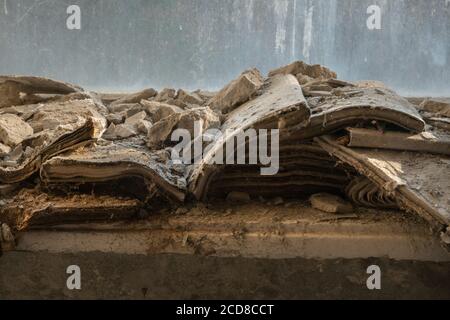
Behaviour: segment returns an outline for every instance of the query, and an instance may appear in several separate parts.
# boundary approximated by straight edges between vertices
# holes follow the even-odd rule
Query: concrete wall
[[[404,94],[450,95],[450,0],[444,0],[94,0],[75,0],[69,3],[58,0],[0,0],[0,73],[42,75],[73,82],[93,88],[112,89],[134,89],[146,86],[161,87],[165,86],[218,88],[245,69],[255,66],[265,72],[274,67],[298,59],[329,65],[344,79],[376,79],[384,81]],[[75,31],[66,29],[66,9],[69,4],[78,4],[82,11],[82,30]],[[366,27],[367,9],[370,4],[378,4],[382,9],[382,30],[371,31]]]
[[[172,299],[276,300],[333,299],[394,299],[414,299],[446,300],[450,299],[450,263],[439,263],[399,261],[385,259],[319,260],[291,259],[278,260],[268,259],[224,258],[184,255],[133,255],[94,253],[72,254],[53,254],[42,252],[9,252],[0,257],[0,299],[41,299],[45,300],[58,299],[147,299],[151,300]],[[367,269],[370,265],[379,265],[382,271],[382,290],[368,290],[366,284],[368,276]],[[78,265],[81,269],[81,290],[68,290],[66,284],[68,276],[66,270],[69,265]],[[153,310],[149,308],[149,316],[154,315]]]

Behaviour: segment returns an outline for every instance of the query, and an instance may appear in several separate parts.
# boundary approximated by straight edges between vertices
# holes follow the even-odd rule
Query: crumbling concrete
[[[138,125],[141,121],[146,119],[147,115],[145,111],[142,111],[129,117],[125,120],[125,125],[127,125],[131,127],[136,128],[138,127]]]
[[[348,198],[354,204],[361,207],[372,208],[386,208],[399,209],[399,205],[398,205],[394,196],[389,192],[380,188],[368,178],[364,176],[358,176],[351,181],[346,187],[345,192]]]
[[[189,210],[182,202],[215,201],[228,199],[227,203],[251,204],[253,199],[270,199],[271,204],[287,207],[292,199],[311,199],[312,206],[328,213],[343,213],[342,220],[361,207],[413,212],[428,219],[439,235],[450,223],[445,191],[449,189],[444,167],[448,164],[448,135],[429,119],[447,119],[446,106],[430,100],[416,107],[380,83],[371,81],[353,83],[338,79],[336,73],[325,67],[296,62],[275,70],[265,79],[257,69],[247,70],[217,93],[168,89],[158,92],[150,88],[134,94],[92,94],[72,85],[47,79],[30,77],[0,77],[0,89],[5,93],[0,103],[0,182],[4,184],[24,183],[1,197],[0,221],[9,221],[13,230],[39,225],[84,220],[79,210],[95,219],[106,219],[106,210],[130,210],[143,220],[156,209],[170,211],[173,205],[186,215]],[[211,161],[238,133],[249,129],[279,130],[279,170],[272,175],[262,175],[262,164],[220,165]],[[191,165],[171,160],[172,147],[180,141],[170,141],[174,130],[185,129],[193,138],[211,128],[221,130],[224,138],[213,142],[200,160]],[[139,208],[99,203],[94,191],[87,198],[82,190],[99,188],[109,197],[108,204],[119,202],[121,186],[127,189],[139,186]],[[21,202],[29,202],[41,199],[34,211],[15,210]],[[94,204],[89,209],[61,193]],[[197,120],[203,123],[200,133],[194,131]],[[23,186],[35,188],[26,197]],[[137,195],[127,196],[131,204]],[[236,237],[243,237],[242,232],[236,231]],[[119,213],[118,218],[131,218]],[[410,156],[407,150],[416,152]]]
[[[137,134],[137,130],[131,126],[126,124],[120,124],[118,125],[113,127],[114,132],[110,133],[110,137],[114,138],[113,139],[113,140],[118,139],[125,139],[136,135]]]
[[[194,126],[196,122],[202,121],[203,126],[198,134],[202,134],[207,130],[213,128],[220,128],[220,119],[217,114],[213,113],[209,107],[201,107],[188,110],[181,113],[175,113],[170,116],[165,118],[158,122],[150,129],[147,140],[148,147],[152,149],[163,146],[170,142],[172,132],[177,129],[184,129],[188,131],[193,140],[195,136],[195,128]]]
[[[11,148],[8,146],[1,143],[0,144],[0,157],[3,157],[7,155],[11,152]]]
[[[9,114],[0,115],[0,142],[11,147],[14,147],[19,144],[25,139],[33,135],[33,128],[19,117],[15,115]]]
[[[336,157],[355,168],[359,172],[368,178],[381,189],[394,197],[401,208],[417,214],[430,222],[438,231],[450,224],[450,203],[448,202],[450,189],[450,172],[447,168],[450,163],[446,156],[421,153],[370,149],[349,148],[340,144],[338,136],[324,136],[315,138],[319,145]]]
[[[167,101],[175,99],[176,95],[176,90],[171,88],[167,88],[165,89],[164,89],[160,92],[157,95],[154,99],[154,101],[159,102],[167,102]]]
[[[109,106],[109,112],[115,114],[120,114],[124,117],[128,111],[139,112],[143,110],[143,108],[141,104],[137,103],[115,103],[110,105]]]
[[[251,69],[241,74],[238,78],[234,80],[219,92],[209,103],[212,109],[223,113],[224,114],[231,112],[238,106],[248,101],[254,97],[258,90],[262,87],[264,80],[260,72],[256,69]]]
[[[435,117],[439,117],[440,116],[450,118],[450,102],[445,100],[433,99],[425,99],[427,100],[423,101],[419,107],[419,109],[424,111],[426,112],[433,113]]]
[[[125,119],[125,115],[123,114],[112,113],[107,115],[106,118],[109,124],[112,124],[117,125],[123,123]]]
[[[180,89],[177,94],[177,96],[176,100],[181,101],[181,102],[186,104],[187,105],[194,105],[201,106],[204,102],[202,98],[196,93],[190,93],[184,90]]]
[[[269,77],[281,74],[285,75],[290,74],[296,76],[299,81],[303,84],[306,84],[308,79],[322,79],[337,78],[337,74],[329,69],[319,65],[309,65],[301,61],[297,61],[291,64],[269,72]]]
[[[378,130],[358,128],[348,128],[348,147],[380,149],[393,150],[412,151],[436,154],[450,155],[450,137],[447,135],[440,135],[437,133],[425,132],[418,134],[414,134],[399,132],[382,132]]]
[[[354,209],[352,205],[348,202],[338,196],[325,193],[317,194],[311,196],[310,200],[312,207],[321,211],[329,213],[338,214],[343,214],[352,213]]]
[[[7,82],[0,85],[0,108],[2,108],[21,104],[20,91],[20,90],[17,84],[11,82]]]
[[[154,97],[158,94],[156,90],[152,89],[147,89],[140,92],[128,95],[123,97],[116,101],[112,102],[112,105],[129,104],[134,104],[138,103],[142,100],[147,99]]]
[[[159,102],[155,101],[149,101],[143,100],[142,99],[141,104],[149,115],[151,120],[155,123],[168,117],[176,113],[180,113],[184,111],[180,107]]]

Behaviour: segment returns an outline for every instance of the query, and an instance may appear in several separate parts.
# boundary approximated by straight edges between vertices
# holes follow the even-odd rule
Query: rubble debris
[[[213,92],[202,90],[197,90],[193,92],[198,95],[204,102],[207,102],[214,98],[217,94],[219,92]]]
[[[450,171],[445,161],[446,156],[412,152],[395,151],[355,148],[351,149],[338,143],[338,136],[322,136],[314,139],[318,144],[332,155],[356,169],[361,174],[368,178],[381,189],[394,197],[401,208],[407,211],[416,213],[429,221],[431,225],[439,229],[450,224],[450,204],[448,200],[450,196]]]
[[[116,125],[113,123],[112,122],[104,133],[103,132],[102,138],[106,139],[107,140],[115,140],[116,138],[115,132],[116,128]]]
[[[398,132],[381,132],[377,130],[360,128],[347,128],[349,136],[349,142],[347,146],[351,147],[372,148],[396,150],[424,152],[437,154],[450,155],[450,140],[448,136],[438,135],[437,133],[425,132],[418,134],[413,134]]]
[[[332,96],[331,92],[325,91],[316,91],[304,90],[305,96],[314,97],[330,97]]]
[[[262,87],[264,80],[260,72],[256,69],[251,69],[241,74],[238,78],[234,80],[219,92],[209,103],[210,106],[213,110],[223,112],[221,113],[226,114],[232,111],[237,107],[248,101],[255,96],[258,90]]]
[[[209,129],[214,128],[220,128],[221,124],[220,118],[208,107],[201,107],[197,108],[191,109],[182,113],[179,121],[176,127],[180,129],[185,129],[189,131],[192,137],[194,138],[194,123],[202,120],[203,128],[203,132]]]
[[[140,113],[145,112],[143,109],[143,108],[141,104],[139,108],[134,108],[130,109],[125,112],[125,118],[127,119],[132,117]]]
[[[359,81],[356,81],[355,83],[356,87],[361,88],[368,89],[372,88],[372,89],[376,88],[383,89],[388,89],[386,85],[383,82],[374,80],[363,80]]]
[[[176,95],[176,91],[175,89],[167,88],[165,89],[164,89],[160,92],[157,95],[154,99],[154,101],[159,102],[167,102],[167,101],[175,99]]]
[[[127,95],[128,94],[122,93],[104,93],[94,92],[96,93],[92,93],[97,96],[101,101],[104,105],[109,106],[111,103],[120,99]]]
[[[21,104],[20,91],[18,85],[11,82],[6,82],[2,84],[0,84],[0,108],[3,108]]]
[[[306,140],[338,130],[350,126],[354,127],[369,119],[378,120],[388,123],[415,133],[423,132],[425,127],[425,123],[420,115],[412,105],[405,99],[399,96],[390,90],[374,88],[364,89],[356,89],[353,87],[338,88],[333,90],[333,96],[329,97],[312,98],[308,99],[308,105],[312,113],[308,127],[301,130],[295,127],[289,129],[290,139],[297,140]]]
[[[347,87],[355,87],[355,84],[351,82],[332,78],[325,80],[326,84],[332,87],[332,88]]]
[[[35,227],[41,225],[64,224],[84,222],[107,221],[112,221],[135,218],[142,207],[142,203],[135,199],[103,195],[74,194],[65,196],[49,194],[42,191],[29,189],[24,189],[15,196],[12,203],[3,206],[0,210],[0,220],[5,221],[16,230],[20,231],[26,228]],[[21,202],[21,206],[14,205]]]
[[[144,100],[155,97],[158,94],[156,90],[152,89],[147,89],[133,94],[127,95],[123,97],[118,100],[111,102],[111,106],[123,104],[137,104],[141,102],[141,100]]]
[[[294,76],[290,75],[280,75],[268,79],[264,85],[264,90],[259,96],[252,100],[237,108],[228,115],[220,130],[225,133],[222,141],[210,149],[208,153],[204,155],[202,162],[195,165],[189,178],[190,184],[190,189],[197,199],[203,199],[206,195],[210,180],[218,172],[215,166],[212,167],[207,164],[215,155],[218,150],[222,149],[228,140],[235,138],[236,133],[244,131],[249,128],[265,128],[270,129],[279,127],[280,120],[283,120],[284,126],[306,126],[310,115],[310,111],[307,105],[300,86]]]
[[[19,117],[15,115],[9,114],[2,114],[0,117],[0,142],[10,147],[14,147],[19,144],[24,140],[29,137],[33,135],[33,128]]]
[[[323,92],[332,93],[330,92],[334,89],[326,83],[321,83],[317,84],[312,84],[308,86],[306,84],[305,87],[306,87],[310,90],[308,91],[317,92]]]
[[[299,82],[299,84],[303,86],[307,84],[312,82],[314,79],[311,77],[306,75],[300,74],[297,75],[297,79]]]
[[[14,250],[16,245],[16,241],[13,233],[8,225],[4,223],[0,223],[0,256],[3,251],[10,251]]]
[[[293,198],[307,196],[322,191],[333,193],[341,193],[344,186],[350,182],[349,174],[343,167],[336,165],[336,161],[326,152],[318,146],[313,144],[283,143],[280,147],[280,169],[277,175],[271,176],[261,176],[260,166],[244,165],[227,165],[220,168],[214,168],[214,173],[208,172],[202,180],[209,176],[206,194],[200,198],[219,198],[223,195],[233,191],[239,191],[249,193],[252,198],[272,198],[276,197]]]
[[[345,192],[348,198],[355,204],[359,206],[370,208],[399,209],[399,207],[393,195],[384,190],[380,188],[369,179],[364,176],[360,176],[353,179],[346,188]]]
[[[34,133],[39,133],[43,131],[51,132],[55,132],[61,129],[64,131],[70,131],[86,122],[89,118],[94,124],[95,129],[94,136],[98,138],[102,134],[106,127],[106,120],[99,111],[97,105],[93,100],[89,99],[84,100],[78,100],[63,102],[53,102],[44,104],[38,107],[31,118],[28,122],[34,130]]]
[[[5,223],[2,223],[0,232],[1,234],[1,238],[2,242],[11,243],[15,242],[15,238],[12,232],[10,227]]]
[[[20,92],[31,94],[56,94],[65,95],[77,92],[83,92],[84,90],[77,86],[59,81],[54,80],[40,77],[28,76],[0,76],[0,88],[5,84],[15,84]]]
[[[181,113],[177,113],[165,118],[158,122],[152,127],[148,133],[147,142],[147,146],[151,149],[157,149],[162,147],[167,144],[173,131],[181,118]]]
[[[318,65],[309,65],[301,61],[297,61],[286,66],[273,70],[269,72],[269,77],[273,77],[273,76],[282,74],[285,75],[290,74],[296,76],[298,80],[304,84],[305,80],[304,75],[312,79],[316,79],[321,78],[319,79],[337,78],[337,74],[325,67]]]
[[[127,125],[134,128],[138,128],[137,127],[140,122],[141,121],[146,119],[147,115],[145,111],[141,111],[141,112],[135,114],[129,117],[125,120],[125,125]]]
[[[148,135],[150,131],[153,126],[153,125],[150,121],[144,120],[140,120],[139,122],[138,120],[137,127],[138,133],[139,133],[145,136],[149,136]]]
[[[168,117],[176,113],[181,113],[184,111],[180,107],[159,102],[155,101],[150,101],[142,100],[141,103],[145,110],[149,115],[151,120],[155,123]]]
[[[54,95],[46,98],[44,94],[44,96],[40,96],[41,101],[36,101],[36,103],[45,103],[58,102],[62,103],[63,102],[67,102],[75,100],[80,100],[91,99],[95,101],[96,100],[95,96],[92,95],[86,92],[74,92],[76,93],[71,93],[64,95]],[[97,104],[97,107],[101,108],[104,106]],[[106,110],[106,108],[103,109]]]
[[[427,124],[431,125],[433,127],[441,129],[447,132],[450,132],[450,118],[437,118],[433,117],[429,118],[425,116],[424,119],[425,120]]]
[[[61,184],[87,182],[100,182],[116,180],[123,177],[131,177],[136,176],[141,177],[157,185],[161,193],[169,198],[178,201],[183,201],[185,197],[185,191],[187,188],[187,184],[184,171],[177,170],[169,163],[164,151],[156,151],[152,152],[145,148],[138,147],[131,143],[128,146],[124,140],[121,145],[117,144],[94,145],[88,148],[83,148],[68,154],[53,157],[44,163],[41,169],[40,175],[42,180],[48,184]]]
[[[21,144],[20,144],[16,146],[5,158],[10,161],[17,162],[22,158],[23,154],[24,153],[23,148]]]
[[[160,148],[164,146],[170,145],[170,138],[173,131],[177,129],[185,129],[189,131],[191,137],[194,138],[194,123],[201,120],[203,124],[203,131],[198,133],[201,134],[207,130],[213,128],[220,128],[220,118],[208,107],[198,107],[178,113],[173,114],[170,116],[163,119],[155,124],[149,131],[148,136],[147,144],[149,148],[154,149]]]
[[[304,92],[305,97],[330,97],[334,94],[340,94],[339,90],[334,91],[334,89],[343,88],[347,87],[348,88],[355,87],[354,84],[346,81],[334,79],[335,78],[324,79],[320,78],[316,79],[309,78],[311,79],[309,82],[302,84],[303,94]]]
[[[114,113],[106,115],[106,118],[109,124],[111,124],[118,125],[123,123],[125,119],[125,116],[122,114]]]
[[[248,193],[242,192],[230,192],[227,196],[227,201],[230,203],[247,203],[251,201],[251,199]]]
[[[0,192],[1,196],[0,219],[19,231],[29,227],[81,221],[108,221],[114,212],[114,219],[145,218],[161,200],[164,206],[179,207],[184,201],[226,198],[228,203],[245,203],[257,198],[272,199],[271,204],[280,205],[289,199],[310,198],[314,207],[329,213],[350,213],[357,206],[413,212],[429,220],[439,233],[450,225],[449,194],[449,133],[442,129],[449,119],[441,100],[428,99],[416,107],[379,82],[367,81],[353,83],[337,79],[337,74],[325,67],[296,62],[275,70],[265,79],[257,69],[248,70],[217,93],[168,89],[159,92],[149,89],[133,94],[94,94],[72,85],[36,77],[0,77],[0,119],[15,119],[18,126],[2,126],[12,131],[26,125],[28,132],[17,139],[4,140],[0,130]],[[228,142],[247,129],[279,129],[279,170],[273,175],[261,175],[263,164],[215,164],[213,159]],[[175,129],[186,129],[194,139],[194,121],[203,121],[202,133],[211,128],[220,129],[224,137],[212,143],[200,160],[191,165],[170,160],[172,147],[179,142],[170,139]],[[116,187],[127,178],[145,194],[137,200],[130,198],[120,198],[111,192],[106,195],[87,194],[81,193],[81,186],[103,184]],[[342,199],[345,194],[351,203]]]
[[[114,139],[124,139],[135,136],[137,133],[137,132],[132,126],[125,124],[119,124],[121,125],[113,126],[114,130],[110,137],[111,137]]]
[[[336,214],[343,214],[352,213],[354,209],[351,204],[340,197],[336,195],[324,193],[319,193],[321,194],[316,194],[310,197],[310,201],[313,208],[317,209],[324,212]]]
[[[203,105],[204,101],[203,100],[200,96],[195,93],[190,93],[184,90],[180,89],[178,92],[176,98],[177,96],[176,100],[180,101],[188,105],[195,105],[199,106]]]
[[[21,157],[17,163],[0,164],[0,182],[5,183],[15,183],[25,180],[38,170],[43,162],[50,157],[94,140],[100,138],[106,127],[106,120],[97,110],[97,105],[93,100],[87,99],[85,100],[77,100],[60,103],[53,102],[39,106],[31,118],[27,123],[34,129],[34,134],[22,142],[22,145],[32,148],[31,154],[25,158]],[[52,122],[52,126],[47,125]]]
[[[137,112],[139,112],[143,110],[143,108],[141,104],[137,103],[118,103],[116,104],[112,104],[108,106],[109,112],[113,114],[120,114],[124,117],[128,111]]]
[[[449,132],[450,130],[450,99],[446,98],[408,98],[408,101],[415,105],[416,109],[419,111],[426,123],[432,127],[437,128]]]
[[[0,144],[0,157],[3,157],[11,152],[11,147],[8,146],[1,143]]]
[[[441,116],[443,117],[450,118],[450,103],[448,100],[430,99],[426,99],[420,104],[419,109],[420,110],[434,114],[436,118],[437,117]]]
[[[62,152],[89,142],[93,135],[92,132],[95,130],[93,122],[89,119],[83,126],[72,132],[67,134],[62,134],[60,138],[52,137],[46,133],[43,135],[39,135],[29,141],[29,143],[36,143],[38,144],[31,156],[16,163],[1,164],[0,168],[0,182],[7,183],[14,183],[26,180],[28,178],[34,173],[39,170],[41,163],[52,156]]]
[[[61,97],[61,95],[69,95],[77,93],[81,94],[84,93],[83,89],[79,87],[70,84],[39,77],[21,76],[0,76],[0,109],[16,106],[45,102],[52,99],[57,99]],[[48,95],[43,97],[42,95]]]

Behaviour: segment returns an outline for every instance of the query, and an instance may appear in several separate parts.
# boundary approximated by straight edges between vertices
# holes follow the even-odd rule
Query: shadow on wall
[[[450,2],[443,0],[171,0],[82,0],[76,1],[81,10],[81,30],[69,30],[66,25],[68,4],[55,0],[34,1],[24,0],[0,0],[0,74],[28,74],[46,76],[76,83],[87,87],[114,90],[132,90],[148,86],[159,87],[172,86],[190,89],[202,88],[215,89],[223,85],[245,69],[256,66],[264,72],[272,68],[298,59],[326,65],[337,71],[341,78],[352,80],[363,79],[375,79],[383,81],[404,94],[450,95]],[[381,30],[369,30],[367,26],[367,8],[374,3],[381,8]]]

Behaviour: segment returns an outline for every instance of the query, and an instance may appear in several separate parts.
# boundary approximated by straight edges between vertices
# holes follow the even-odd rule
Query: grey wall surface
[[[266,72],[272,68],[298,59],[327,65],[339,73],[340,78],[352,80],[373,79],[384,81],[402,93],[410,95],[450,95],[450,0],[70,0],[0,0],[0,74],[24,74],[41,75],[72,82],[95,89],[128,90],[151,86],[158,88],[166,86],[190,88],[219,88],[246,68],[257,67]],[[382,7],[382,30],[369,31],[366,25],[367,9],[372,3]],[[67,7],[73,4],[80,5],[82,17],[82,30],[66,29]]]

